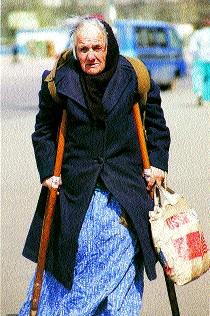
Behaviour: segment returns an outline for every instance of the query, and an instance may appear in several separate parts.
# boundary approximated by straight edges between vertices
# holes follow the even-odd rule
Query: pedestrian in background
[[[14,44],[12,47],[12,63],[18,63],[19,61],[19,49],[17,44]]]
[[[192,56],[192,85],[193,91],[197,97],[197,104],[202,105],[204,101],[210,101],[210,19],[207,18],[204,22],[201,27],[194,32],[191,37],[189,47],[190,53]]]
[[[45,316],[89,316],[94,315],[131,316],[139,316],[142,304],[144,268],[149,279],[156,279],[155,265],[157,260],[150,237],[149,211],[153,210],[153,201],[148,192],[156,181],[160,184],[164,178],[164,173],[168,168],[168,164],[170,137],[161,106],[160,89],[152,80],[146,107],[145,123],[150,160],[152,165],[150,178],[145,179],[143,175],[142,162],[132,110],[134,104],[139,98],[136,73],[127,59],[119,54],[119,47],[111,28],[106,22],[93,18],[81,20],[75,28],[73,35],[74,45],[70,61],[57,71],[55,81],[58,94],[62,99],[68,115],[66,142],[61,178],[56,179],[52,178],[56,149],[56,135],[63,107],[53,101],[48,90],[47,83],[43,81],[39,97],[39,112],[36,118],[35,131],[32,136],[36,160],[41,182],[43,186],[33,221],[29,231],[23,253],[26,258],[36,262],[38,254],[39,244],[47,192],[53,186],[60,187],[47,256],[47,261],[41,295],[38,315]],[[20,311],[20,316],[29,314],[33,283],[32,279],[26,301]],[[45,71],[43,78],[47,77]]]

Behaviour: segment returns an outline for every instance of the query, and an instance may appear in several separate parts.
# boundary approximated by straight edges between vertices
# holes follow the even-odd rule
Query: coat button
[[[97,160],[99,164],[103,164],[104,163],[104,159],[102,157],[98,157]]]

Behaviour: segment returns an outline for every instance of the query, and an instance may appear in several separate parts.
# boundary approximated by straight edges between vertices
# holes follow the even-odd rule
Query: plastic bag
[[[209,269],[210,262],[208,252],[208,247],[203,234],[198,216],[195,210],[190,207],[186,199],[180,195],[167,188],[156,186],[154,192],[154,200],[155,204],[154,211],[149,212],[153,242],[159,258],[159,260],[167,276],[175,283],[179,285],[183,285],[199,277]]]

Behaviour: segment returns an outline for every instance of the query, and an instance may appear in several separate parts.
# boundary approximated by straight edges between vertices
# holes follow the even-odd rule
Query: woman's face
[[[81,67],[84,72],[90,75],[96,75],[102,72],[105,68],[107,51],[106,41],[104,35],[99,28],[92,26],[87,26],[79,30],[76,37],[76,55]]]

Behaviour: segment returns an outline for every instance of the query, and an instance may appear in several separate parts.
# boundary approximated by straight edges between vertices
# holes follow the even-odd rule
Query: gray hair
[[[72,31],[71,35],[73,39],[73,54],[75,59],[77,59],[76,54],[76,38],[79,31],[83,28],[87,26],[92,26],[97,28],[103,33],[105,40],[105,45],[109,44],[108,43],[107,33],[105,27],[101,21],[95,18],[90,18],[84,17],[79,20],[79,21],[74,27]]]

